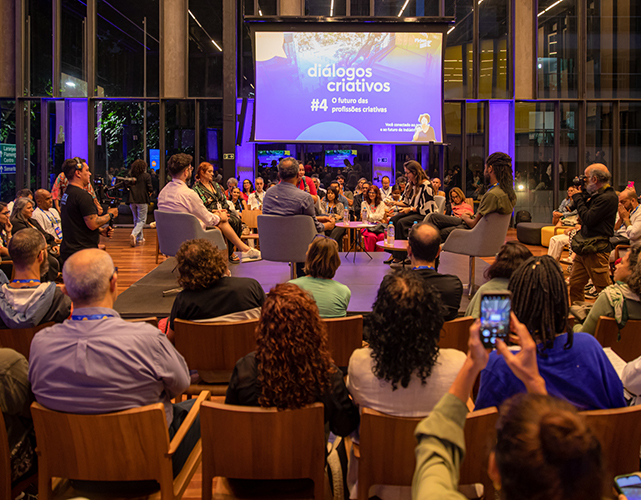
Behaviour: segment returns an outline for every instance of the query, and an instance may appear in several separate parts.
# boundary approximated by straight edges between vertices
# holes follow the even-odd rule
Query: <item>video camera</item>
[[[104,178],[100,177],[95,177],[93,181],[97,197],[101,204],[107,204],[111,208],[119,206],[128,190],[130,186],[136,182],[136,178],[132,177],[113,176],[110,184],[106,182]]]

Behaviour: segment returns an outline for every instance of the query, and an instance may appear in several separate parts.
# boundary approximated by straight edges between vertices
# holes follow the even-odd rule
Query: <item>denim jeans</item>
[[[132,233],[135,237],[137,242],[142,241],[143,237],[143,228],[147,218],[148,206],[147,204],[135,204],[133,203],[129,205],[133,216],[134,226]]]

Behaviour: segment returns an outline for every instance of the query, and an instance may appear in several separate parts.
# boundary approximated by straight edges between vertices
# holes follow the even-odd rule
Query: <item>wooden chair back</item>
[[[595,332],[595,337],[603,347],[609,347],[625,361],[628,362],[632,361],[641,355],[641,320],[628,320],[625,327],[619,331],[615,318],[600,316]],[[618,340],[620,334],[621,339]]]
[[[641,406],[633,406],[614,409],[585,411],[580,413],[586,418],[588,424],[601,443],[603,457],[608,477],[635,472],[639,470],[639,450],[641,446]]]
[[[48,500],[51,496],[51,478],[56,477],[83,480],[116,481],[141,480],[156,480],[160,485],[163,500],[174,499],[172,461],[168,454],[169,438],[164,407],[161,403],[114,413],[97,415],[81,415],[52,411],[34,402],[31,409],[36,434],[39,471],[39,497]]]
[[[494,486],[487,473],[488,458],[495,431],[496,422],[498,418],[498,409],[493,407],[469,413],[467,417],[464,432],[466,449],[465,458],[461,464],[459,484],[470,484],[481,483],[484,487],[484,497],[492,500],[495,496]]]
[[[349,364],[349,360],[354,350],[362,347],[363,333],[363,318],[361,314],[356,316],[349,316],[342,318],[332,318],[323,320],[327,327],[328,339],[328,347],[335,364],[340,367],[347,367]]]
[[[37,332],[54,324],[53,322],[49,322],[32,328],[12,329],[0,329],[0,347],[9,348],[15,350],[24,356],[29,361],[30,348],[32,340]]]
[[[476,319],[470,316],[468,317],[458,318],[444,323],[440,335],[439,348],[452,348],[467,353],[468,349],[469,331],[470,327]]]
[[[233,371],[238,360],[256,349],[255,331],[258,323],[258,318],[239,322],[203,323],[176,319],[174,322],[175,348],[182,354],[191,370]]]
[[[143,323],[141,322],[147,323],[157,328],[158,328],[158,321],[157,317],[153,316],[153,317],[138,318],[132,319],[127,319],[126,321],[134,323]]]
[[[314,499],[324,499],[325,440],[324,431],[324,408],[322,403],[315,403],[302,409],[278,411],[274,408],[235,406],[205,401],[201,408],[201,433],[203,444],[202,471],[202,499],[208,500],[212,499],[212,481],[214,477],[229,477],[243,479],[285,479],[308,478],[314,480]]]
[[[241,215],[242,220],[248,228],[258,230],[257,217],[262,214],[262,210],[244,210]]]
[[[9,499],[13,498],[11,495],[11,467],[9,442],[4,419],[2,412],[0,410],[0,498]]]

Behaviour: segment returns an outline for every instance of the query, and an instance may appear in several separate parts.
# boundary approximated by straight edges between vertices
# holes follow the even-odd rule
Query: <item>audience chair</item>
[[[133,319],[129,319],[125,320],[128,322],[137,323],[147,323],[157,328],[158,328],[158,321],[157,317],[153,317],[137,318]]]
[[[328,347],[335,364],[342,369],[349,365],[349,360],[354,350],[362,347],[363,334],[363,317],[359,315],[340,318],[322,319],[327,326],[328,340]]]
[[[201,408],[201,432],[203,444],[202,477],[202,500],[212,500],[212,482],[214,477],[243,479],[276,480],[310,478],[314,483],[314,498],[323,500],[324,496],[325,439],[324,428],[324,408],[322,403],[315,403],[301,409],[280,411],[274,408],[266,408],[228,405],[206,401]],[[223,487],[224,481],[218,480],[217,489]]]
[[[639,470],[639,451],[641,444],[641,406],[633,406],[614,409],[585,411],[580,413],[587,419],[587,423],[600,441],[602,448],[602,453],[608,477],[635,472]]]
[[[262,210],[244,210],[242,213],[242,222],[251,230],[250,234],[244,235],[246,234],[241,235],[241,239],[244,241],[249,240],[253,240],[258,244],[259,238],[257,232],[258,228],[257,221],[257,217],[262,214]]]
[[[11,260],[1,260],[0,258],[0,270],[3,271],[8,279],[13,279],[14,275],[14,270],[13,261]]]
[[[156,222],[158,248],[157,249],[156,263],[158,263],[158,257],[160,253],[169,256],[175,256],[182,243],[185,241],[193,239],[206,239],[211,241],[220,250],[226,250],[227,247],[221,231],[216,228],[204,230],[199,220],[193,215],[188,213],[170,212],[155,210],[154,215]]]
[[[257,222],[259,237],[261,244],[261,254],[263,260],[290,263],[291,268],[290,275],[291,279],[296,278],[296,263],[306,262],[306,253],[310,244],[317,233],[313,220],[310,216],[304,215],[283,216],[271,215],[260,215]]]
[[[506,237],[512,214],[491,213],[484,216],[476,225],[473,229],[469,230],[457,229],[452,231],[442,247],[442,251],[469,256],[469,270],[468,293],[470,299],[474,293],[475,257],[490,257],[495,255],[503,244]]]
[[[370,487],[377,484],[401,486],[411,486],[416,465],[415,460],[415,449],[417,444],[414,434],[416,426],[423,418],[396,417],[363,407],[361,415],[358,474],[358,500],[368,500]],[[468,414],[465,426],[465,438],[466,450],[465,457],[461,465],[459,484],[483,483],[486,499],[494,499],[494,489],[491,481],[487,474],[487,459],[490,441],[498,415],[497,408],[490,408]]]
[[[224,396],[233,370],[238,360],[256,349],[256,340],[255,331],[258,324],[258,318],[239,322],[195,322],[177,319],[174,323],[175,347],[183,356],[188,366],[192,370],[207,371],[212,372],[216,380],[220,380],[220,384],[192,384],[185,393],[189,396],[200,393],[204,389],[216,396]]]
[[[433,197],[436,204],[438,211],[439,214],[445,214],[446,200],[447,199],[443,196],[437,195]]]
[[[131,481],[154,480],[160,484],[160,491],[150,498],[169,500],[181,498],[200,463],[202,452],[202,441],[198,442],[178,476],[174,480],[172,472],[172,457],[200,410],[201,403],[210,396],[205,390],[199,397],[176,434],[170,443],[163,403],[159,403],[109,414],[83,415],[52,411],[34,402],[31,408],[36,434],[39,462],[39,499],[52,500],[52,478],[57,478],[96,481]],[[70,485],[65,484],[67,489],[72,489]]]
[[[641,324],[641,320],[628,320],[625,327],[620,330],[614,318],[604,316],[600,316],[595,332],[595,337],[604,348],[609,347],[626,362],[632,361],[641,355],[641,336],[640,332]]]
[[[439,348],[452,348],[467,353],[468,349],[469,331],[470,327],[476,319],[470,316],[469,317],[457,318],[453,320],[445,322],[440,333]]]
[[[41,330],[50,326],[54,325],[54,322],[49,322],[35,327],[18,329],[0,329],[0,347],[10,348],[20,353],[29,361],[30,347],[31,343],[36,333]]]
[[[614,258],[610,262],[610,273],[611,275],[615,272],[616,262],[619,258],[623,258],[629,251],[632,245],[617,245],[614,250]]]

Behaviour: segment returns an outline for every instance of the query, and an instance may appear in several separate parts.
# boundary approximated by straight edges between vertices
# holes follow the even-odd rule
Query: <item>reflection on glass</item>
[[[634,182],[637,193],[641,192],[641,153],[640,149],[641,141],[641,104],[636,102],[633,103],[623,102],[620,105],[620,125],[621,129],[620,150],[620,167],[618,170],[618,175],[615,181],[615,186],[619,189],[623,189],[629,181]]]
[[[207,0],[189,0],[189,96],[222,97],[222,2],[211,2]]]
[[[485,109],[486,103],[481,102],[479,103],[466,103],[466,128],[467,140],[466,163],[466,183],[464,191],[467,197],[471,197],[479,201],[484,193],[484,179],[483,174],[486,156],[487,156],[485,136]],[[456,186],[462,186],[461,174],[455,167],[452,171],[452,176]]]
[[[404,0],[375,0],[374,8],[375,16],[406,17],[439,16],[439,6],[440,0],[417,0],[408,2]]]
[[[579,174],[578,125],[578,103],[561,103],[560,108],[560,141],[559,164],[559,200],[565,198],[567,188],[572,185],[572,181]]]
[[[554,103],[517,102],[515,106],[515,155],[514,164],[517,201],[514,211],[525,210],[530,213],[534,222],[549,222],[553,209],[553,186],[552,182],[554,173],[553,159],[554,155]]]
[[[87,97],[85,49],[85,34],[87,10],[86,4],[77,0],[61,0],[61,32],[62,36],[60,65],[61,71],[60,95],[64,97]]]
[[[202,101],[200,104],[200,132],[199,159],[195,163],[206,161],[213,164],[215,171],[222,165],[222,100],[214,101]],[[248,121],[245,126],[249,125]]]
[[[186,153],[194,156],[195,146],[195,105],[194,101],[167,101],[165,108],[165,135],[166,161],[175,153]]]
[[[538,46],[537,81],[540,97],[552,98],[557,97],[577,97],[578,80],[577,71],[578,52],[577,47],[577,31],[576,0],[566,0],[560,3],[556,0],[540,0],[538,6]]]
[[[11,100],[0,100],[0,144],[2,148],[2,161],[0,161],[0,200],[6,202],[13,200],[15,195],[15,179],[16,165],[15,148],[16,142],[15,101]]]
[[[305,15],[310,16],[323,16],[327,17],[342,16],[346,16],[346,0],[305,0]]]
[[[456,171],[456,169],[461,170],[462,160],[462,103],[456,102],[445,102],[444,107],[445,126],[447,133],[447,142],[449,145],[444,148],[445,154],[444,173]],[[460,187],[462,186],[450,183],[450,187]]]
[[[30,80],[29,85],[30,89],[29,96],[51,96],[53,92],[52,85],[52,2],[48,0],[27,0],[26,5],[26,26],[29,39],[29,51],[25,53],[29,60],[24,65],[29,68]]]
[[[511,70],[508,61],[508,37],[509,15],[508,0],[486,0],[478,3],[479,15],[480,60],[479,89],[479,98],[503,98],[510,97],[508,75]]]
[[[472,46],[473,40],[474,13],[473,0],[460,0],[456,3],[456,24],[448,29],[444,61],[444,94],[446,98],[459,98],[472,97],[473,85],[473,50]]]
[[[61,98],[56,100],[46,100],[46,105],[48,136],[46,146],[48,181],[48,189],[50,189],[56,178],[62,170],[62,165],[65,159],[65,103]]]
[[[612,154],[613,138],[612,134],[613,122],[612,104],[608,103],[594,102],[587,102],[587,115],[585,165],[589,165],[593,163],[600,163],[612,168]]]
[[[350,0],[350,16],[370,16],[370,0]]]

